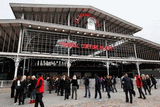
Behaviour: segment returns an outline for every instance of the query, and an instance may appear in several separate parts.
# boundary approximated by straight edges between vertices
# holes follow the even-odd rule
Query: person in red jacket
[[[38,103],[40,103],[40,106],[43,107],[44,107],[44,104],[42,100],[43,95],[44,91],[44,80],[42,76],[42,74],[38,74],[37,77],[37,81],[35,89],[36,91],[36,98],[35,107],[38,107]]]
[[[142,85],[143,87],[142,80],[138,74],[137,72],[136,75],[136,84],[140,95],[141,96],[137,98],[142,98],[143,95],[143,99],[147,99],[146,98],[142,90]]]

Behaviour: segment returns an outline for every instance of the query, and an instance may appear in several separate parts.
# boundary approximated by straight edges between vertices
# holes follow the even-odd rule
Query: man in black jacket
[[[130,97],[130,102],[132,105],[132,95],[133,87],[133,83],[131,79],[131,78],[128,77],[128,74],[125,74],[124,78],[121,80],[124,81],[124,86],[126,98],[126,102],[129,102],[128,93],[129,91]]]
[[[90,92],[89,85],[89,81],[88,74],[86,74],[84,79],[85,91],[85,96],[83,97],[87,97],[87,91],[88,89],[89,97],[88,95],[89,99],[91,97]]]

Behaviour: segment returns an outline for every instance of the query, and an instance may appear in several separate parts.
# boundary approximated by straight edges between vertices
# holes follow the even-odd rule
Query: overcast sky
[[[93,6],[109,13],[123,19],[139,26],[143,28],[142,31],[141,31],[133,35],[135,36],[139,36],[149,40],[157,43],[160,44],[160,0],[0,0],[0,19],[15,19],[15,18],[9,5],[9,3],[29,3],[48,4],[59,4],[86,5],[91,5]]]

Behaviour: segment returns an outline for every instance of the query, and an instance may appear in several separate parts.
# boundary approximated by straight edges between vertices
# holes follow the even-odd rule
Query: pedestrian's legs
[[[141,98],[143,95],[143,98],[146,98],[142,90],[142,88],[138,88],[140,96]]]
[[[42,93],[40,93],[39,98],[40,106],[43,107],[44,107],[44,102],[43,104],[42,97],[43,97]]]
[[[39,97],[37,92],[36,96],[35,107],[38,107],[38,103],[39,101],[38,98],[39,100],[38,96]]]
[[[117,84],[113,84],[113,91],[115,88],[116,93],[117,92],[116,85]]]
[[[74,96],[75,95],[73,95],[75,90],[73,85],[72,87],[72,100]]]
[[[144,86],[143,84],[143,88],[145,92],[145,95],[147,95],[146,88],[145,84]]]
[[[77,100],[77,86],[75,86],[75,100]]]
[[[130,90],[126,89],[125,92],[126,98],[126,102],[128,102],[129,101],[128,96],[128,91]]]
[[[87,86],[85,84],[85,97],[87,97]]]
[[[100,86],[97,86],[98,91],[99,95],[100,100],[102,98],[100,88]]]
[[[155,82],[154,87],[156,89],[157,89],[156,84]]]
[[[132,103],[132,90],[130,88],[129,92],[130,96],[130,103]]]
[[[95,86],[95,100],[97,97],[97,86]]]
[[[87,88],[88,88],[89,97],[90,99],[91,94],[90,93],[90,89],[88,84]]]
[[[106,86],[107,94],[109,99],[111,97],[110,94],[110,87],[108,86]]]

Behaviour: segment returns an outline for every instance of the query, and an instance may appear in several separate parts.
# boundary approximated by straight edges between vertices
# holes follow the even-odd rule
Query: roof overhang
[[[20,19],[22,13],[25,12],[63,12],[61,11],[66,12],[83,13],[87,13],[86,12],[91,14],[97,17],[99,17],[107,21],[111,21],[110,22],[123,27],[129,29],[135,33],[142,30],[142,27],[140,27],[134,24],[117,17],[104,11],[103,11],[92,6],[84,5],[64,5],[48,4],[35,4],[19,3],[10,3],[10,5],[14,14],[16,18]],[[17,13],[18,11],[18,15]]]
[[[118,40],[116,39],[121,40],[122,40],[122,39],[136,42],[140,44],[142,44],[156,49],[160,49],[160,44],[158,44],[156,43],[143,38],[135,36],[124,35],[115,33],[100,31],[92,30],[81,28],[69,26],[56,24],[46,23],[44,22],[32,21],[17,19],[7,19],[9,20],[5,19],[6,20],[1,19],[0,22],[0,26],[5,27],[16,27],[14,26],[18,27],[22,26],[23,28],[32,29],[36,29],[40,30],[53,32],[64,33],[79,35],[94,37],[101,38],[113,39]],[[56,32],[55,30],[56,28]]]

